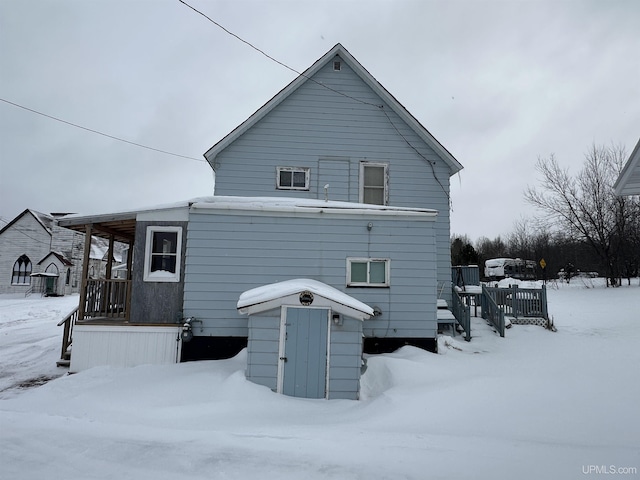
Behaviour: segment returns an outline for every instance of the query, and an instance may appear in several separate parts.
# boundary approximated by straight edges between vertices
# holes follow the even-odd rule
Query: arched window
[[[59,270],[57,266],[53,263],[50,263],[45,270],[45,272],[49,273],[53,273],[57,275],[59,275]]]
[[[23,255],[18,258],[13,267],[12,280],[11,284],[24,285],[30,285],[31,281],[32,264],[28,256]]]
[[[71,272],[70,268],[68,268],[66,274],[66,276],[65,285],[69,285],[70,283]]]

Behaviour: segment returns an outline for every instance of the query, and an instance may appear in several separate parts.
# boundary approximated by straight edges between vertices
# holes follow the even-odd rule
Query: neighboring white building
[[[52,295],[64,295],[79,292],[84,246],[84,234],[58,226],[58,220],[68,214],[45,214],[27,208],[0,230],[0,293],[21,293],[26,294],[34,292]],[[90,267],[95,278],[103,277],[106,270],[108,244],[104,240],[93,237],[92,242]],[[119,265],[119,255],[114,254],[114,262]]]
[[[614,186],[616,195],[622,196],[631,195],[640,195],[640,140],[639,140],[618,178]]]

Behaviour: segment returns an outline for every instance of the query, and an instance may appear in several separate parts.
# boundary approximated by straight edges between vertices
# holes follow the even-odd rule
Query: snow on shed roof
[[[374,312],[372,308],[360,301],[335,288],[313,279],[299,278],[261,286],[247,291],[241,294],[237,303],[237,308],[242,313],[248,313],[248,308],[262,304],[267,304],[272,301],[281,298],[301,293],[305,291],[309,291],[315,295],[322,297],[330,301],[366,315],[366,318],[373,316]]]

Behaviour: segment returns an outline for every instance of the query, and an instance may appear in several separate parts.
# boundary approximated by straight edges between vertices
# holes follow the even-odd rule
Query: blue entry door
[[[325,394],[327,367],[328,311],[324,309],[298,308],[287,308],[285,321],[284,360],[282,391],[285,395],[307,398],[325,398]]]

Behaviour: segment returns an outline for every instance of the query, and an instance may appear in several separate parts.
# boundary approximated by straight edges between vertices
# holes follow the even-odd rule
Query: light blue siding
[[[187,250],[185,266],[184,315],[203,321],[201,332],[199,327],[194,330],[194,335],[217,336],[247,336],[247,318],[237,313],[236,304],[241,292],[263,285],[295,278],[311,278],[332,286],[371,306],[377,306],[383,314],[365,322],[364,331],[366,336],[434,338],[437,330],[436,309],[436,274],[434,222],[418,221],[410,218],[322,214],[283,216],[266,212],[258,214],[193,209],[191,213],[187,235]],[[390,287],[346,288],[347,257],[390,258]],[[367,228],[368,222],[374,224],[370,232]]]
[[[246,377],[253,382],[267,387],[275,391],[277,387],[277,382],[279,351],[280,309],[272,311],[250,316],[248,320],[252,333],[249,337],[247,351],[248,351],[247,362]]]
[[[331,324],[331,338],[329,367],[329,399],[348,399],[355,400],[359,398],[359,389],[362,361],[363,339],[363,323],[366,324],[369,320],[362,321],[344,317],[342,325]]]
[[[330,62],[316,73],[314,80],[345,94],[341,95],[308,80],[251,128],[216,156],[216,195],[287,196],[324,198],[324,185],[329,184],[329,199],[357,202],[359,191],[359,167],[361,161],[389,163],[389,204],[396,206],[431,208],[438,210],[439,214],[435,227],[435,238],[438,246],[436,274],[439,285],[451,285],[450,256],[449,179],[451,170],[444,160],[389,108],[367,84],[343,61],[341,71],[335,72]],[[276,166],[293,166],[310,168],[310,191],[275,190]],[[450,288],[441,288],[443,297],[450,301]]]

